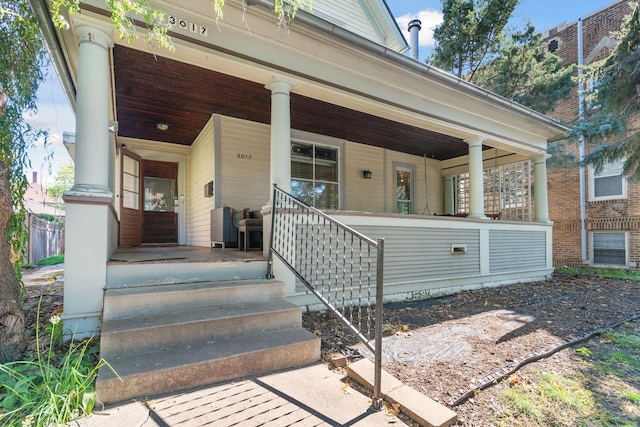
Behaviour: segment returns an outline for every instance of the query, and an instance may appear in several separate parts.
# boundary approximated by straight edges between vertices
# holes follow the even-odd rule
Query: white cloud
[[[405,38],[409,41],[408,25],[411,20],[418,19],[421,21],[421,29],[419,35],[419,46],[434,46],[435,42],[433,38],[433,31],[436,26],[443,22],[443,16],[441,11],[430,9],[428,9],[417,12],[419,13],[406,14],[396,18],[396,20]]]

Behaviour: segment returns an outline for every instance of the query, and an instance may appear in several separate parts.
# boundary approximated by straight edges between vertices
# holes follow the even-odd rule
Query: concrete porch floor
[[[235,262],[258,261],[266,261],[268,258],[263,256],[262,250],[257,250],[243,251],[233,248],[226,249],[192,246],[165,245],[163,246],[146,246],[122,248],[118,248],[110,258],[109,265],[125,263],[138,263],[205,262]]]

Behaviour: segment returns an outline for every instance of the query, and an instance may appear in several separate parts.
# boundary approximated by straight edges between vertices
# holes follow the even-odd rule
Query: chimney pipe
[[[32,183],[34,184],[38,183],[37,182],[38,173],[36,171],[32,171]]]
[[[419,32],[421,28],[421,22],[418,18],[413,20],[408,23],[408,29],[410,36],[410,42],[411,56],[413,60],[418,60],[419,46]]]

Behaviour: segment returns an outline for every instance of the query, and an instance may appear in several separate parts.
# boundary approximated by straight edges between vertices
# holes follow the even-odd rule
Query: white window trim
[[[623,174],[622,178],[622,194],[618,195],[601,197],[595,197],[595,171],[593,167],[589,165],[589,201],[597,201],[618,200],[627,199],[627,181]]]
[[[630,236],[628,231],[620,230],[604,230],[598,231],[589,232],[589,264],[593,266],[605,267],[612,268],[624,268],[630,266],[630,247],[629,249]],[[593,234],[616,234],[618,233],[624,233],[625,237],[625,265],[613,264],[596,264],[594,261],[594,241]]]
[[[340,139],[328,136],[316,134],[304,131],[296,130],[292,130],[290,144],[298,143],[315,145],[318,146],[325,146],[329,148],[334,148],[338,150],[337,158],[338,164],[338,210],[344,209],[344,203],[345,185],[343,177],[345,176],[344,171],[345,163],[343,158],[343,154],[345,150],[345,141]]]
[[[397,207],[398,199],[396,198],[397,180],[397,174],[398,170],[407,171],[410,173],[411,180],[410,185],[411,198],[410,200],[411,204],[411,208],[409,214],[415,214],[416,210],[416,182],[415,184],[416,176],[416,166],[411,164],[397,162],[393,162],[392,166],[393,168],[393,213],[399,213]]]

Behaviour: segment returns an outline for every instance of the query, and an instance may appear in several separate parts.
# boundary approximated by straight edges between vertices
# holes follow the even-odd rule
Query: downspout
[[[581,232],[581,256],[583,264],[588,261],[587,254],[587,240],[586,217],[586,201],[585,168],[583,162],[585,155],[585,142],[584,135],[580,134],[579,154],[580,164],[580,173],[579,177],[580,183],[580,210]],[[581,79],[583,62],[583,33],[582,20],[580,17],[577,22],[578,52],[578,91],[579,113],[579,120],[582,124],[584,120],[584,85]]]

